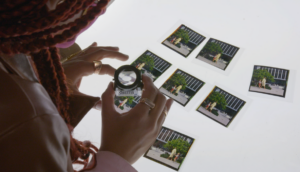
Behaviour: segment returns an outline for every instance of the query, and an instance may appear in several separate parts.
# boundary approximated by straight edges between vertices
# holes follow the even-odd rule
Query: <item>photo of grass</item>
[[[164,94],[169,97],[183,106],[187,106],[186,105],[193,97],[203,86],[205,83],[197,78],[196,78],[189,74],[179,69],[177,69],[165,82],[160,88],[159,90]]]
[[[137,67],[136,68],[140,70],[141,70],[142,74],[145,74],[151,78],[152,78],[153,82],[165,72],[172,64],[161,58],[155,54],[148,50],[147,50],[130,65]]]
[[[250,84],[249,91],[272,95],[281,97],[285,97],[289,74],[289,70],[271,67],[265,66],[261,66],[255,65],[254,68],[253,73]]]
[[[195,140],[191,137],[187,136],[174,130],[164,127],[163,126],[155,142],[145,154],[144,157],[155,161],[177,171],[179,170],[187,155],[194,141]]]
[[[188,27],[182,24],[167,38],[162,42],[162,44],[180,54],[186,57],[199,45],[204,41],[206,37],[194,31]]]
[[[218,68],[224,70],[226,69],[236,54],[238,52],[239,48],[235,46],[229,44],[212,38],[209,39],[209,40],[200,52],[196,57],[196,59],[200,60]]]
[[[217,122],[226,127],[228,127],[234,118],[240,111],[244,106],[246,103],[245,101],[227,92],[216,86],[215,86],[213,90],[211,92],[206,98],[200,105],[197,109],[197,111],[210,118]]]

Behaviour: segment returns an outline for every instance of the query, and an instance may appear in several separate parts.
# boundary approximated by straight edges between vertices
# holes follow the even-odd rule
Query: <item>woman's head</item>
[[[60,62],[60,59],[56,45],[67,41],[74,38],[83,28],[87,27],[88,23],[96,18],[105,8],[109,0],[102,0],[97,3],[96,6],[91,6],[96,0],[13,0],[4,0],[0,2],[0,55],[12,55],[14,54],[23,53],[31,56],[34,62],[41,83],[45,88],[49,94],[53,102],[56,106],[60,114],[67,124],[71,132],[73,128],[70,124],[70,115],[67,111],[69,107],[69,103],[68,98],[69,94],[63,69]],[[83,154],[86,154],[86,148],[83,144],[72,139],[71,146],[71,152],[72,160],[74,161]],[[66,21],[86,8],[90,8],[87,13],[74,21],[63,25],[60,24]]]

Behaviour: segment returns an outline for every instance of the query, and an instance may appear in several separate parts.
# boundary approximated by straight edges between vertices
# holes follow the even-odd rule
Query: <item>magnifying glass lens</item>
[[[123,86],[128,86],[133,84],[136,81],[137,77],[136,73],[133,71],[123,71],[119,74],[118,78],[121,84],[125,85]]]

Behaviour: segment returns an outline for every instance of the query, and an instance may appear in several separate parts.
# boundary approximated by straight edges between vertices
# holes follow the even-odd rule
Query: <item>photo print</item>
[[[186,26],[182,24],[167,38],[162,42],[162,44],[173,50],[178,53],[186,57],[200,44],[204,41],[206,37],[194,31]]]
[[[193,143],[195,139],[192,138],[181,133],[165,127],[162,127],[162,128],[155,142],[145,154],[144,157],[155,161],[177,171],[179,170]]]
[[[212,38],[210,38],[208,42],[205,45],[200,52],[196,57],[196,59],[200,60],[218,68],[224,70],[226,69],[236,54],[238,52],[239,48],[235,46],[229,44]]]
[[[115,96],[114,101],[116,111],[120,113],[125,113],[129,111],[138,104],[141,98],[140,96]]]
[[[254,68],[252,77],[249,89],[250,92],[257,92],[281,97],[285,97],[287,85],[289,74],[289,70],[265,66],[261,66],[255,65]]]
[[[197,78],[179,69],[177,69],[165,82],[160,88],[159,90],[164,94],[169,97],[183,106],[185,106],[202,87],[205,83]]]
[[[197,109],[197,111],[217,122],[226,127],[228,127],[231,122],[244,106],[246,103],[245,101],[227,92],[216,86],[215,86],[213,90],[211,92],[201,104]]]
[[[161,58],[148,50],[145,52],[132,63],[131,65],[136,67],[137,69],[141,70],[142,74],[146,74],[148,76],[152,78],[153,82],[167,70],[172,64]]]

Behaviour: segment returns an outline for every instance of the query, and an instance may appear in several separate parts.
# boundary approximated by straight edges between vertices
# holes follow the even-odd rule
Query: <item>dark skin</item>
[[[154,142],[166,117],[166,113],[169,111],[173,101],[172,99],[167,99],[154,85],[151,79],[143,74],[142,79],[144,86],[142,98],[146,98],[155,103],[155,107],[151,109],[145,103],[139,103],[127,113],[121,114],[116,111],[114,107],[114,99],[115,93],[113,87],[113,83],[109,84],[106,90],[102,95],[100,100],[97,105],[102,111],[102,134],[100,151],[109,151],[117,154],[122,157],[127,161],[132,164],[140,158]],[[83,76],[87,76],[94,73],[95,70],[93,60],[99,61],[105,58],[112,58],[123,61],[127,60],[128,56],[118,52],[119,49],[115,47],[97,47],[97,43],[93,43],[89,48],[69,61],[65,62],[63,65],[67,79],[70,83],[70,88],[74,94],[81,94],[78,89],[78,84]],[[100,72],[101,76],[105,74],[112,76],[114,75],[115,69],[109,65],[104,64]]]

